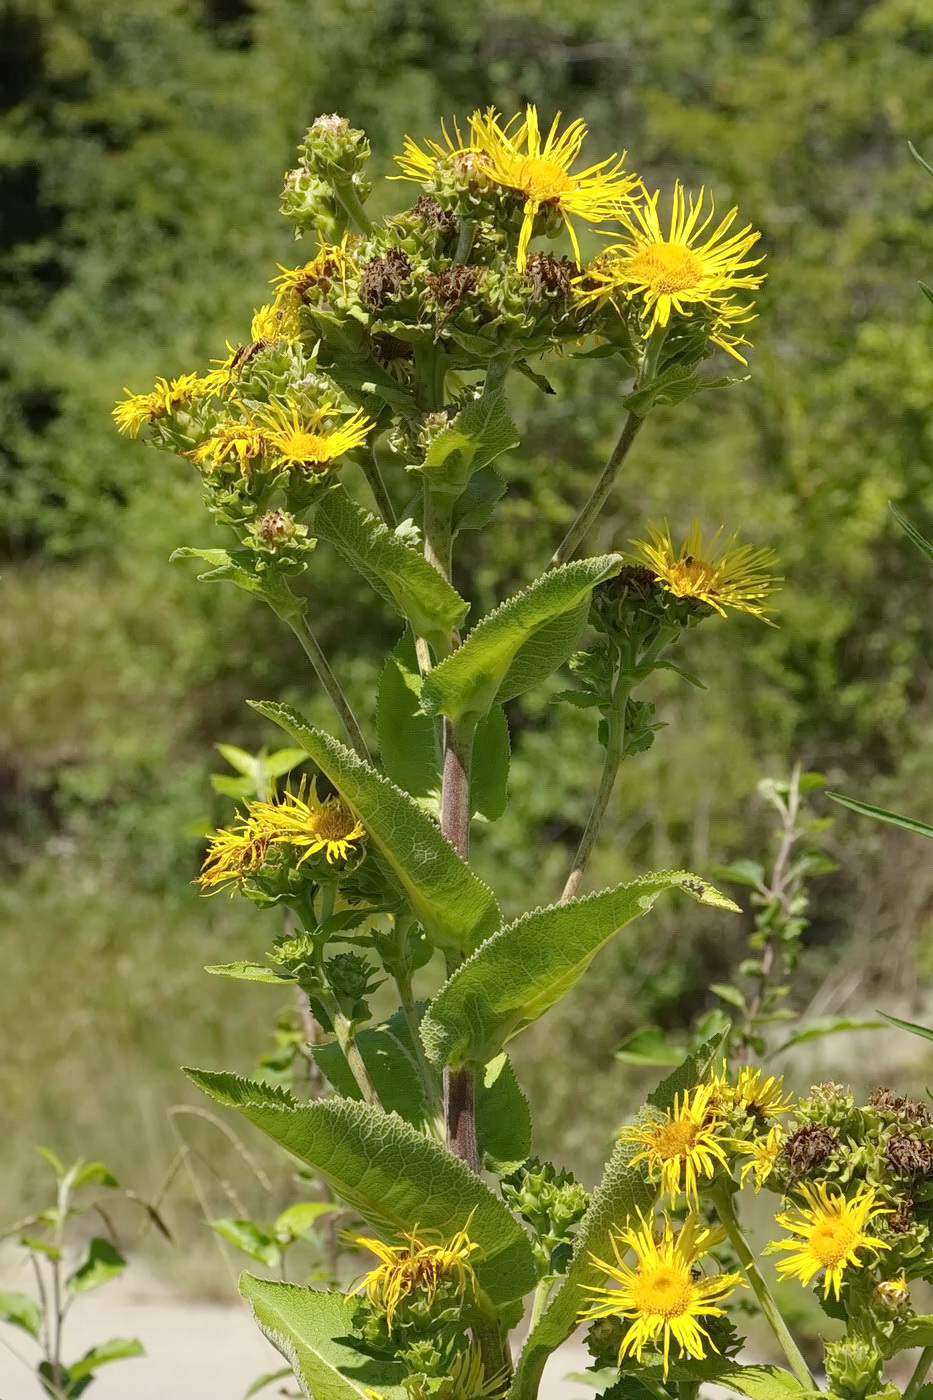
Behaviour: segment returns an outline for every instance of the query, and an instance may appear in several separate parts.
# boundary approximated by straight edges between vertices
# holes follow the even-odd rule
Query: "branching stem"
[[[290,627],[311,663],[320,682],[337,711],[351,745],[358,755],[367,762],[371,761],[365,738],[351,706],[329,664],[309,624],[305,610],[274,610]]]
[[[613,698],[613,706],[606,720],[608,730],[602,771],[599,784],[575,858],[573,866],[562,893],[560,902],[565,903],[573,899],[582,880],[603,824],[623,756],[625,736],[625,711],[630,685],[619,683]]]

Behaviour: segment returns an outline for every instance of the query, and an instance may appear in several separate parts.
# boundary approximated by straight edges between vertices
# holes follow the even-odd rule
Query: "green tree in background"
[[[246,336],[252,309],[267,298],[256,269],[294,261],[288,225],[270,213],[295,141],[316,112],[341,110],[384,152],[399,148],[403,133],[488,100],[510,111],[528,100],[585,116],[595,151],[636,144],[646,180],[679,173],[734,203],[767,235],[767,270],[750,384],[654,418],[637,447],[642,516],[675,499],[683,518],[727,519],[780,552],[787,580],[777,629],[727,651],[712,626],[694,642],[723,680],[712,695],[661,684],[655,697],[669,741],[631,765],[609,817],[617,838],[589,875],[594,887],[624,879],[634,867],[713,863],[751,852],[762,818],[745,800],[761,771],[785,773],[793,759],[857,780],[863,797],[928,818],[930,613],[907,542],[887,518],[890,497],[922,528],[932,517],[929,312],[918,313],[913,280],[930,272],[930,192],[906,148],[933,149],[929,100],[933,19],[922,0],[692,1],[648,8],[631,0],[491,0],[468,7],[369,0],[182,0],[157,10],[133,0],[10,0],[0,12],[0,180],[2,573],[2,840],[5,937],[55,969],[38,997],[8,955],[0,1009],[13,1051],[4,1067],[23,1141],[87,1132],[119,1113],[123,1136],[156,1145],[178,1060],[258,1053],[262,1028],[228,1039],[190,948],[245,950],[243,916],[219,900],[205,912],[176,890],[178,869],[196,871],[206,810],[215,738],[256,748],[271,737],[241,704],[247,694],[318,703],[302,659],[248,601],[221,600],[160,562],[183,534],[202,541],[195,480],[115,437],[108,412],[125,385],[143,389],[174,360],[180,373]],[[618,425],[609,368],[578,387],[578,364],[566,359],[545,416],[534,384],[515,402],[525,449],[504,504],[513,556],[495,564],[517,584],[573,517]],[[860,828],[815,906],[811,983],[826,945],[842,973],[864,958],[868,939],[886,939],[888,971],[908,984],[916,974],[932,881],[901,840]],[[582,1034],[600,1046],[651,1018],[673,1025],[695,1011],[710,966],[727,969],[735,949],[712,945],[700,910],[654,922],[650,951],[633,941],[616,952]],[[510,818],[478,848],[504,899],[543,870],[553,882],[579,838],[589,796],[581,760],[578,780],[553,777],[541,718],[546,694],[513,725],[512,811],[536,832],[521,867],[502,869]],[[153,1086],[139,1100],[73,1108],[71,1089],[103,1048],[137,1060],[126,1080]],[[358,584],[322,552],[315,576],[322,638],[336,663]],[[340,679],[368,717],[376,678],[357,633]],[[590,742],[592,715],[570,711],[560,719],[564,774]],[[588,544],[592,552],[627,542],[634,524],[609,507]],[[462,551],[480,606],[489,606],[492,566],[478,542]],[[553,1021],[549,1028],[549,1133],[562,1128]],[[596,1117],[614,1123],[622,1105],[608,1102]],[[23,1080],[42,1085],[27,1103]]]

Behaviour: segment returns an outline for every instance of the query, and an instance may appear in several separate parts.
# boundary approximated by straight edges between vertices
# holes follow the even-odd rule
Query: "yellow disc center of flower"
[[[629,276],[659,294],[674,294],[696,287],[703,277],[704,267],[702,261],[692,249],[681,244],[666,242],[654,242],[646,245],[628,259],[626,269]]]
[[[355,816],[343,807],[324,808],[316,815],[314,823],[316,834],[325,841],[339,841],[347,838],[357,828],[357,822]]]
[[[698,1127],[696,1123],[681,1121],[675,1121],[659,1127],[655,1132],[653,1148],[658,1157],[665,1159],[671,1159],[687,1155],[695,1143]]]
[[[718,593],[715,583],[716,575],[712,567],[688,554],[672,565],[665,581],[670,591],[681,597],[695,597],[705,593]]]
[[[659,1265],[640,1272],[631,1290],[632,1303],[634,1310],[641,1314],[650,1314],[667,1318],[679,1317],[688,1312],[693,1301],[694,1286],[689,1272],[666,1265]]]
[[[826,1219],[815,1226],[812,1231],[809,1242],[812,1253],[824,1268],[832,1268],[844,1260],[859,1238],[858,1232],[842,1219]]]
[[[334,454],[327,435],[306,432],[294,435],[287,442],[283,439],[282,447],[287,451],[287,455],[295,459],[310,462],[323,462],[330,461]]]
[[[556,201],[577,188],[577,182],[556,162],[540,157],[529,156],[515,161],[509,169],[507,183],[527,195],[543,202]]]

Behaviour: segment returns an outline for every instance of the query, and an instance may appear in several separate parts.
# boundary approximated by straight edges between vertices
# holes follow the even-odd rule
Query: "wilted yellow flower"
[[[712,1107],[714,1085],[707,1083],[675,1097],[673,1108],[666,1111],[662,1121],[642,1126],[625,1127],[619,1134],[619,1141],[638,1145],[641,1149],[631,1160],[632,1167],[642,1161],[647,1162],[651,1178],[660,1178],[663,1191],[673,1200],[682,1191],[688,1198],[697,1199],[697,1179],[712,1176],[718,1165],[729,1166],[726,1150],[732,1139],[724,1135],[722,1123]]]
[[[772,1171],[782,1144],[783,1135],[779,1128],[772,1128],[764,1139],[748,1143],[737,1141],[733,1144],[737,1149],[749,1154],[749,1160],[742,1165],[740,1176],[740,1185],[744,1186],[748,1175],[753,1174],[756,1194],[760,1190]]]
[[[311,287],[322,286],[327,290],[334,281],[345,282],[348,272],[353,266],[353,257],[349,254],[346,234],[339,245],[322,244],[316,257],[299,268],[288,269],[279,264],[279,276],[272,280],[275,291],[275,306],[299,306],[307,292]]]
[[[213,428],[209,437],[190,450],[187,454],[196,465],[211,469],[227,462],[236,460],[242,473],[246,474],[252,462],[266,453],[268,446],[265,435],[259,426],[248,420],[223,420]]]
[[[551,207],[564,216],[578,263],[581,255],[571,219],[577,217],[598,223],[618,214],[621,207],[641,181],[623,170],[625,155],[611,157],[572,174],[570,169],[578,157],[588,129],[584,120],[574,120],[559,134],[560,112],[555,118],[546,136],[542,137],[535,105],[527,106],[524,119],[517,115],[504,125],[494,109],[474,112],[470,118],[471,146],[477,153],[477,168],[495,184],[524,196],[524,216],[518,243],[518,267],[524,268],[535,219],[541,207]]]
[[[840,1189],[821,1183],[800,1185],[799,1190],[806,1204],[776,1216],[777,1223],[801,1238],[774,1242],[767,1246],[765,1253],[789,1251],[789,1256],[777,1263],[777,1271],[783,1277],[795,1277],[806,1287],[820,1270],[825,1270],[823,1293],[827,1297],[831,1289],[838,1300],[842,1275],[847,1266],[862,1267],[859,1250],[866,1248],[879,1252],[890,1248],[887,1243],[867,1233],[865,1228],[873,1220],[891,1212],[880,1204],[874,1188],[863,1183],[848,1200]]]
[[[143,426],[199,400],[221,394],[228,385],[228,375],[223,371],[212,371],[203,377],[189,372],[170,381],[159,377],[153,390],[144,394],[132,394],[126,389],[130,397],[118,403],[111,412],[119,431],[135,438]]]
[[[453,137],[448,131],[445,122],[441,122],[443,144],[429,139],[424,140],[424,150],[408,134],[404,138],[402,155],[394,157],[403,174],[393,178],[410,180],[423,184],[432,183],[440,168],[455,162],[462,163],[464,175],[476,169],[475,159],[478,149],[471,140],[464,141],[458,123],[453,119],[452,124]]]
[[[300,337],[301,327],[297,309],[294,304],[285,304],[277,298],[275,303],[262,306],[254,313],[251,324],[251,338],[253,342],[295,341]]]
[[[902,1307],[910,1301],[910,1291],[903,1270],[900,1275],[895,1279],[879,1282],[875,1291],[885,1307],[896,1310]]]
[[[765,1076],[764,1071],[752,1066],[741,1066],[738,1071],[735,1084],[730,1083],[725,1063],[712,1081],[715,1091],[714,1099],[725,1107],[743,1108],[746,1113],[758,1118],[774,1117],[790,1111],[793,1106],[793,1096],[785,1093],[783,1076]]]
[[[347,859],[366,839],[365,829],[354,814],[336,797],[320,799],[313,781],[306,789],[303,785],[297,794],[286,790],[280,800],[272,802],[260,801],[248,803],[249,821],[254,831],[269,843],[280,842],[286,843],[304,851],[303,860],[322,851],[329,863]]]
[[[274,402],[258,416],[263,426],[266,440],[275,457],[273,465],[277,467],[302,468],[315,472],[324,470],[340,457],[362,444],[374,426],[373,422],[359,410],[339,425],[329,426],[326,420],[335,416],[338,410],[328,403],[304,418],[297,407]]]
[[[706,308],[716,315],[710,338],[745,364],[736,347],[743,340],[730,334],[730,329],[754,318],[753,306],[739,306],[731,299],[735,291],[759,288],[765,276],[749,272],[763,260],[746,256],[761,235],[749,225],[730,235],[738,211],[734,207],[704,239],[715,213],[713,203],[703,218],[705,190],[688,198],[681,183],[676,182],[669,228],[665,236],[658,212],[659,191],[642,203],[626,205],[618,215],[629,237],[610,247],[598,258],[578,284],[581,296],[588,300],[639,297],[646,333],[658,326],[667,326],[672,313],[688,318],[698,306]]]
[[[390,1331],[397,1308],[406,1299],[414,1295],[432,1305],[442,1284],[451,1279],[461,1297],[473,1296],[477,1280],[470,1259],[478,1247],[467,1235],[467,1227],[457,1232],[448,1243],[431,1243],[415,1230],[402,1236],[405,1246],[391,1246],[377,1239],[348,1233],[344,1237],[349,1242],[374,1254],[380,1262],[354,1285],[350,1293],[365,1292],[370,1302],[384,1312]]]
[[[248,819],[233,829],[222,829],[211,836],[208,851],[203,863],[201,872],[194,883],[210,894],[228,886],[231,893],[260,869],[265,859],[269,843],[268,839],[258,834]]]
[[[662,1344],[664,1379],[668,1375],[672,1339],[685,1354],[699,1360],[717,1349],[698,1318],[723,1315],[719,1303],[743,1280],[737,1272],[704,1277],[696,1267],[703,1254],[723,1237],[723,1232],[709,1229],[692,1212],[676,1235],[670,1218],[664,1215],[661,1231],[656,1233],[650,1220],[642,1218],[639,1229],[630,1228],[611,1237],[615,1263],[590,1258],[618,1287],[587,1287],[596,1300],[579,1316],[582,1321],[616,1315],[633,1320],[620,1346],[619,1363],[628,1355],[640,1361],[646,1345]],[[637,1260],[634,1270],[623,1261],[629,1247]]]
[[[772,550],[750,545],[736,545],[736,534],[720,543],[722,529],[717,530],[708,542],[704,542],[699,522],[694,519],[687,537],[680,549],[675,551],[668,524],[650,526],[650,541],[632,541],[633,549],[632,558],[650,568],[666,590],[678,598],[691,599],[705,603],[725,617],[725,608],[746,612],[766,620],[765,613],[770,610],[765,601],[770,593],[778,588],[781,580],[771,572],[777,558]]]

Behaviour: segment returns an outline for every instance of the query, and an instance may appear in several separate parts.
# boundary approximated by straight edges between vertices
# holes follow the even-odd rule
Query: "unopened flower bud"
[[[310,173],[325,181],[330,181],[340,173],[352,177],[363,169],[370,154],[370,145],[364,131],[351,127],[347,119],[337,114],[326,114],[318,117],[309,128],[299,150],[300,161]]]

